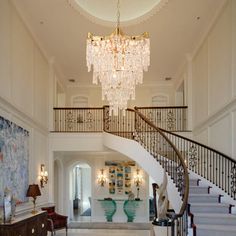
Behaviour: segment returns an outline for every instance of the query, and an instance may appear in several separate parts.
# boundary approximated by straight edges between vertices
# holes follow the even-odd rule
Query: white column
[[[53,131],[54,129],[54,120],[53,111],[55,99],[55,92],[56,94],[55,87],[55,79],[54,62],[54,58],[51,58],[49,62],[50,67],[49,70],[49,121],[48,119],[49,125],[49,131]]]
[[[49,148],[48,155],[48,163],[49,167],[48,168],[48,184],[49,194],[48,192],[49,198],[49,203],[54,203],[54,160],[53,151],[50,150],[50,140],[48,141],[49,145],[48,150]]]
[[[171,226],[159,226],[153,225],[153,228],[154,236],[171,236]]]
[[[187,116],[188,124],[188,130],[192,130],[193,129],[192,118],[193,111],[192,106],[192,58],[189,53],[188,55],[187,53],[186,57],[187,63],[187,98],[188,114],[188,118]]]

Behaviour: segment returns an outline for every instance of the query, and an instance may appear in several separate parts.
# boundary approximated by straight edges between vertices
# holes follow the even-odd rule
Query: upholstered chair
[[[46,207],[40,208],[44,211],[47,211],[48,215],[48,217],[47,230],[50,231],[52,236],[55,235],[55,231],[57,230],[64,229],[65,227],[66,231],[66,236],[67,234],[67,216],[61,215],[55,212],[55,206],[50,206],[52,207]]]

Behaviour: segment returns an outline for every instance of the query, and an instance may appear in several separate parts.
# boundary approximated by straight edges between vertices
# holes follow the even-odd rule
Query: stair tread
[[[236,215],[231,214],[211,213],[194,213],[194,217],[204,217],[219,218],[231,218],[236,220]]]
[[[201,203],[195,202],[197,203],[193,202],[195,203],[190,203],[191,206],[228,206],[226,207],[230,206],[230,204],[224,203]]]
[[[191,188],[209,188],[209,186],[188,186]]]
[[[189,180],[201,180],[198,178],[190,177]]]
[[[208,224],[210,225],[206,224],[207,225],[203,224],[198,224],[196,225],[197,229],[215,230],[220,231],[229,231],[233,232],[235,231],[236,233],[236,226],[232,226],[231,224],[230,228],[228,225],[214,225]]]
[[[211,194],[205,193],[207,194],[199,193],[189,193],[189,196],[211,196],[218,197],[221,195],[219,194],[215,194],[209,193]]]

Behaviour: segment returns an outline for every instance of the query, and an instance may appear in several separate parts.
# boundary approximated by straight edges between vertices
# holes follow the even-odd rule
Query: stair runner
[[[191,221],[193,229],[193,235],[200,236],[236,236],[236,215],[231,214],[231,209],[232,205],[221,203],[221,195],[211,193],[210,187],[206,186],[202,186],[199,179],[195,179],[190,176],[189,202],[189,210],[191,218]]]

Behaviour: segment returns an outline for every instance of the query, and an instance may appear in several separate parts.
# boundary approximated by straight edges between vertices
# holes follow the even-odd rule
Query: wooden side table
[[[41,211],[34,215],[30,213],[31,214],[26,214],[15,218],[15,220],[10,223],[3,224],[0,224],[0,236],[47,236],[47,212]]]

